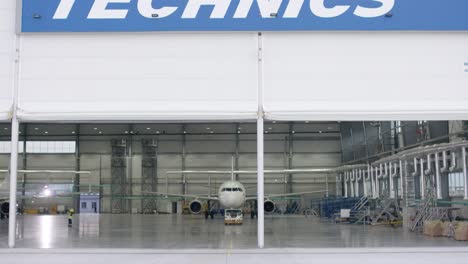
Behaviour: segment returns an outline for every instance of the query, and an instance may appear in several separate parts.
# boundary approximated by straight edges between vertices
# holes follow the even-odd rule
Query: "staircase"
[[[366,196],[364,196],[351,208],[351,212],[355,211],[359,211],[365,206],[366,206],[369,200],[370,199]]]
[[[353,223],[360,224],[366,224],[366,218],[369,214],[368,209],[368,205],[369,199],[367,196],[363,196],[351,209],[350,215]]]

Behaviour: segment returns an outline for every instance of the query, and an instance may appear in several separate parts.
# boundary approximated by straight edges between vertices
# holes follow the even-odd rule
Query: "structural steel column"
[[[24,129],[23,134],[23,151],[22,155],[23,163],[23,167],[22,165],[23,170],[27,170],[27,136],[28,128],[27,124],[24,124],[23,129]],[[23,197],[21,203],[21,204],[24,209],[25,200],[24,198],[26,194],[26,187],[27,177],[27,173],[23,173],[22,187],[22,191],[21,192]]]
[[[20,61],[21,39],[21,35],[15,35],[15,62],[13,65],[14,70],[13,87],[12,121],[11,138],[10,168],[10,190],[9,197],[10,205],[9,209],[8,240],[8,245],[10,249],[15,247],[16,230],[17,190],[17,177],[18,155],[19,133],[19,122],[17,118],[18,92],[20,83]]]
[[[81,159],[80,148],[80,138],[81,128],[80,124],[77,124],[75,130],[76,130],[75,147],[75,168],[76,172],[81,170],[80,157]],[[80,193],[80,189],[81,181],[80,174],[75,174],[74,181],[74,190],[76,193]],[[75,206],[74,204],[75,211],[76,213],[80,213],[80,195],[78,195],[73,197]],[[89,182],[90,180],[90,176],[88,180]]]
[[[186,167],[186,127],[184,123],[182,126],[182,138],[181,163],[181,167],[182,171],[185,171]],[[182,173],[182,194],[187,194],[187,181],[186,174]]]
[[[463,147],[462,150],[462,159],[463,165],[462,163],[463,168],[464,182],[464,199],[467,200],[468,200],[468,183],[467,166],[467,160],[466,151],[466,147]]]
[[[263,100],[263,40],[262,33],[258,33],[258,96],[257,101],[258,99],[257,134],[257,207],[257,221],[258,219],[257,231],[258,247],[263,249],[264,245],[264,123]]]

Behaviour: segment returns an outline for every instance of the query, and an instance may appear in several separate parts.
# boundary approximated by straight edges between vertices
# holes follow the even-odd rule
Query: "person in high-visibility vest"
[[[68,226],[70,227],[72,226],[73,216],[75,212],[74,209],[70,209],[68,212]]]

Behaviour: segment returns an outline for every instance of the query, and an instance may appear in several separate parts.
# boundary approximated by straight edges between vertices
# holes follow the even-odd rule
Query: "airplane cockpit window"
[[[224,189],[228,192],[231,192],[233,190],[230,188],[226,188]]]
[[[233,188],[233,190],[232,188],[233,192],[237,192],[238,190],[238,188]]]
[[[242,192],[243,192],[242,188],[238,188],[239,191]]]

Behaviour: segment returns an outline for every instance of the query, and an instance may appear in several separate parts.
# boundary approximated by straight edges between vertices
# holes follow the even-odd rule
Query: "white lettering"
[[[289,0],[288,6],[287,7],[283,16],[285,18],[297,18],[302,8],[304,1],[305,0]]]
[[[240,0],[239,3],[239,4],[235,12],[233,17],[236,18],[246,18],[250,10],[253,3],[253,0]]]
[[[314,14],[319,17],[326,18],[330,18],[339,16],[345,13],[350,7],[351,6],[339,5],[335,6],[331,8],[329,8],[325,7],[324,2],[326,0],[310,0],[310,8],[313,14]]]
[[[182,15],[182,18],[196,18],[197,15],[199,10],[202,5],[212,5],[214,6],[210,18],[224,18],[231,2],[231,0],[189,0],[185,9]]]
[[[271,15],[273,14],[277,14],[283,0],[259,0],[255,1],[257,2],[262,18],[273,18],[275,17]],[[240,0],[239,4],[235,12],[234,17],[235,18],[246,18],[252,6],[253,2],[253,0]]]
[[[88,15],[88,19],[122,19],[126,18],[128,11],[129,10],[123,9],[107,9],[108,4],[113,3],[128,3],[132,0],[95,0],[95,1]]]
[[[153,9],[152,4],[153,0],[139,0],[138,3],[138,10],[141,15],[148,18],[152,18],[156,15],[159,18],[163,18],[168,16],[175,12],[177,9],[177,7],[164,7],[157,9]]]
[[[56,11],[53,17],[53,19],[67,19],[75,2],[75,0],[60,0],[59,6],[58,6]]]
[[[366,18],[378,17],[386,14],[393,9],[395,2],[395,0],[372,0],[383,4],[380,7],[376,8],[369,8],[358,6],[354,12],[355,15]]]

